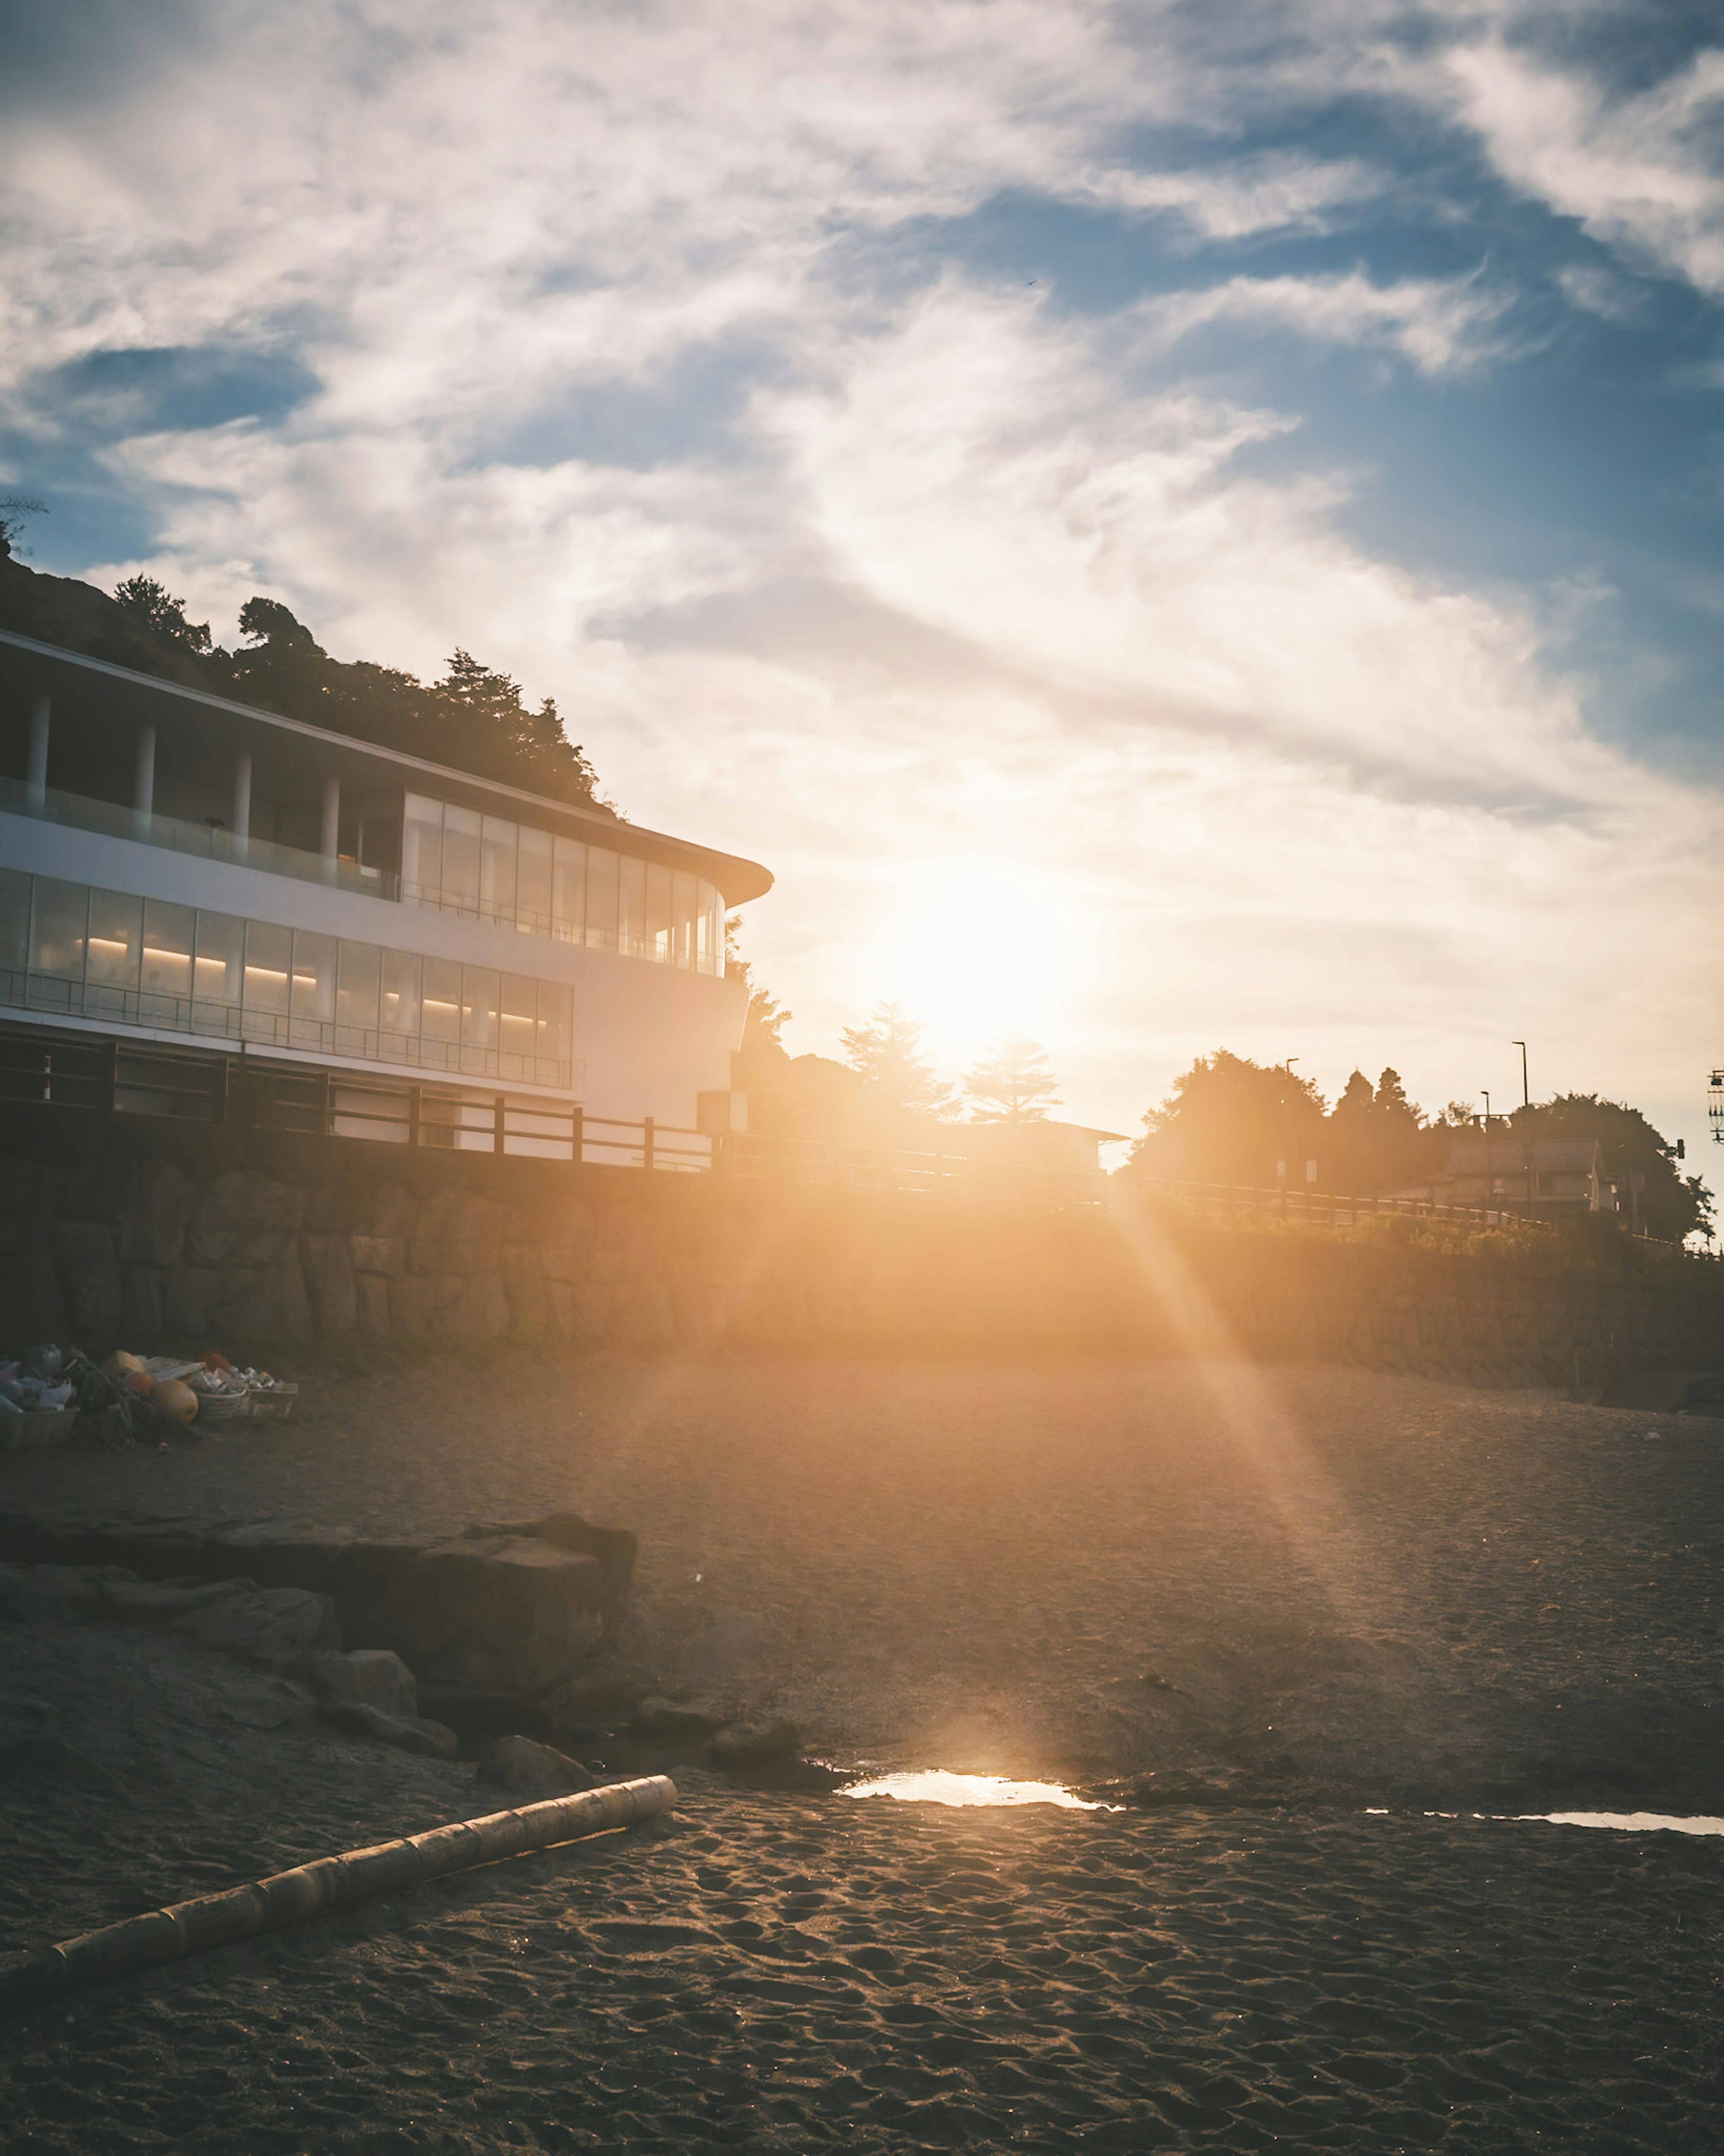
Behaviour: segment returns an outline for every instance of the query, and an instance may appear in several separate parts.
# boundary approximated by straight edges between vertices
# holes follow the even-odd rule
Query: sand
[[[147,1455],[6,1460],[0,1498],[89,1496],[135,1511],[270,1514],[313,1526],[437,1529],[568,1506],[641,1534],[642,1573],[624,1653],[642,1671],[719,1705],[792,1714],[835,1763],[1049,1775],[1123,1810],[969,1811],[731,1787],[696,1774],[674,1820],[439,1886],[130,1982],[0,2033],[0,2136],[8,2149],[977,2148],[1701,2149],[1716,2138],[1716,1839],[1599,1832],[1475,1815],[1570,1808],[1719,1812],[1713,1570],[1724,1492],[1724,1426],[1340,1372],[1115,1364],[962,1365],[521,1358],[490,1366],[475,1400],[448,1368],[305,1378],[305,1423]],[[401,1758],[279,1713],[269,1680],[144,1635],[17,1625],[0,1636],[0,1719],[34,1711],[114,1778],[105,1789],[24,1779],[8,1785],[0,1943],[13,1951],[144,1906],[477,1809],[467,1767]]]

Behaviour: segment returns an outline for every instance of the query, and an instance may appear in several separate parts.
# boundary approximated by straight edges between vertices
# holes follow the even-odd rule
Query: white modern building
[[[727,1127],[731,1064],[744,1014],[741,983],[724,977],[724,911],[771,888],[759,865],[553,799],[3,632],[0,635],[0,1025],[126,1050],[145,1042],[218,1054],[223,1067],[322,1075],[329,1128],[383,1137],[420,1135],[421,1112],[444,1144],[490,1147],[511,1116],[509,1151],[562,1150],[530,1137],[567,1128],[570,1113],[690,1129]]]

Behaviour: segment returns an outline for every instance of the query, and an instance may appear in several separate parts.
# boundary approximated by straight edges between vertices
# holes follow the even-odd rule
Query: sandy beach
[[[684,1698],[797,1719],[811,1753],[847,1774],[920,1767],[1058,1779],[1113,1810],[956,1810],[818,1791],[737,1789],[695,1768],[675,1817],[651,1828],[498,1867],[115,1986],[0,2029],[0,2131],[20,2150],[969,2148],[1691,2148],[1711,2147],[1721,2060],[1712,1958],[1719,1840],[1552,1825],[1503,1814],[1721,1811],[1713,1576],[1724,1483],[1717,1424],[1312,1368],[499,1357],[472,1382],[453,1363],[302,1375],[303,1420],[157,1452],[16,1456],[0,1465],[0,1499],[425,1532],[568,1507],[640,1536],[640,1568],[618,1666]],[[467,1763],[413,1759],[307,1722],[273,1678],[151,1634],[17,1620],[0,1630],[0,1722],[63,1733],[96,1774],[10,1781],[0,1943],[8,1954],[165,1901],[480,1809]]]

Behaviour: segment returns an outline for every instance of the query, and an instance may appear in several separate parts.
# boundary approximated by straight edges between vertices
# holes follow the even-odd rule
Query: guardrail
[[[1098,1171],[995,1162],[954,1151],[906,1149],[777,1136],[733,1135],[721,1141],[723,1167],[740,1178],[800,1186],[951,1196],[1057,1209],[1105,1207],[1108,1201],[1108,1179]]]
[[[1270,1213],[1309,1224],[1352,1231],[1360,1223],[1399,1217],[1429,1218],[1489,1229],[1513,1225],[1548,1228],[1554,1224],[1549,1217],[1516,1209],[1511,1201],[1494,1208],[1448,1206],[1431,1200],[1388,1196],[1359,1197],[1290,1188],[1267,1188],[1203,1182],[1133,1178],[1134,1191],[1162,1194],[1183,1199],[1208,1219],[1234,1224],[1247,1214]]]

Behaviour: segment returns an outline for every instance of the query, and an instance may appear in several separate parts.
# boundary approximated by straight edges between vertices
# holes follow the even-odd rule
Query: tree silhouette
[[[953,1106],[951,1088],[938,1078],[920,1053],[923,1027],[895,1003],[878,1004],[866,1024],[840,1034],[849,1066],[865,1081],[878,1109],[938,1116],[950,1113]]]
[[[1326,1103],[1315,1085],[1280,1065],[1265,1067],[1219,1048],[1211,1057],[1199,1057],[1175,1082],[1170,1096],[1143,1116],[1145,1135],[1135,1143],[1130,1166],[1140,1173],[1161,1178],[1266,1186],[1275,1182],[1277,1162],[1285,1162],[1290,1179],[1303,1184],[1305,1159],[1319,1156]]]
[[[1047,1065],[1044,1050],[1033,1040],[1014,1035],[990,1045],[985,1060],[962,1076],[962,1092],[972,1104],[971,1119],[976,1122],[1024,1124],[1044,1121],[1046,1108],[1061,1104],[1055,1092],[1057,1080]]]
[[[139,573],[115,585],[114,598],[135,625],[167,645],[202,655],[213,649],[209,623],[193,624],[186,618],[184,600],[171,595],[157,580]]]

